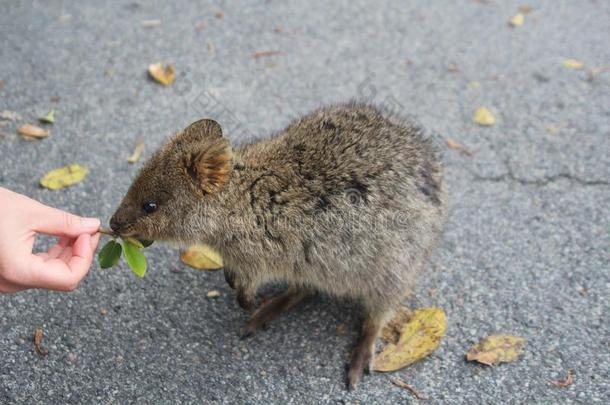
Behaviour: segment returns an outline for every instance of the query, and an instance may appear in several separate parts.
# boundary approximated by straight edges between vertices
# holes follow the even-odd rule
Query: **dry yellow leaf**
[[[520,13],[519,13],[515,15],[509,20],[510,25],[514,27],[518,27],[523,25],[524,23],[524,14]]]
[[[48,189],[55,190],[70,186],[80,182],[85,178],[88,173],[87,169],[77,164],[72,164],[50,171],[40,180],[40,184]]]
[[[494,365],[503,362],[511,362],[516,360],[522,352],[525,344],[525,339],[511,335],[505,335],[501,334],[487,337],[482,340],[470,349],[466,357],[468,361],[476,361],[483,364],[490,365]]]
[[[473,89],[477,89],[480,88],[480,82],[476,81],[472,81],[468,83],[468,87]]]
[[[39,139],[45,138],[49,135],[49,131],[39,127],[30,124],[26,124],[18,128],[17,131],[21,136],[28,140]]]
[[[563,66],[570,69],[580,70],[584,67],[584,63],[581,61],[574,59],[565,59],[563,62]]]
[[[144,141],[141,137],[136,140],[136,145],[132,154],[127,160],[130,163],[135,163],[139,160],[144,149]]]
[[[148,66],[148,71],[150,76],[158,82],[166,86],[171,85],[175,80],[175,74],[174,67],[170,64],[155,63]]]
[[[219,253],[209,246],[204,244],[194,245],[190,247],[181,254],[181,260],[186,264],[194,268],[202,270],[217,270],[223,267],[223,263],[222,258]]]
[[[494,125],[496,121],[494,116],[488,108],[484,107],[479,107],[474,113],[473,117],[473,121],[478,124],[484,126],[489,126]]]
[[[439,347],[441,339],[444,335],[446,330],[446,316],[442,309],[438,308],[423,308],[415,311],[410,318],[409,322],[402,326],[398,342],[388,344],[376,357],[374,364],[374,370],[385,372],[398,370],[419,360],[430,354]]]

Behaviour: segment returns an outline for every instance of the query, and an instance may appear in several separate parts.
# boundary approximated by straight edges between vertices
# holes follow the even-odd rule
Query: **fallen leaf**
[[[464,154],[468,156],[472,156],[473,154],[472,152],[456,141],[452,139],[448,138],[446,141],[447,146],[451,149],[459,151]]]
[[[441,339],[444,335],[446,330],[446,317],[444,312],[438,308],[423,308],[415,311],[409,321],[401,327],[399,339],[397,343],[389,343],[376,357],[374,364],[374,370],[383,372],[398,370],[419,360],[430,354],[439,347]]]
[[[0,120],[16,121],[22,118],[20,116],[18,113],[11,111],[5,110],[1,112],[0,113]]]
[[[264,57],[272,56],[281,54],[283,52],[281,51],[261,51],[253,54],[252,56],[254,59],[258,59]]]
[[[529,14],[533,9],[533,7],[529,5],[525,4],[518,7],[518,10],[523,14]]]
[[[150,76],[158,82],[166,86],[171,85],[175,80],[175,74],[174,67],[170,64],[155,63],[148,66],[148,71]]]
[[[510,25],[514,27],[518,27],[523,25],[524,23],[524,14],[520,13],[519,13],[515,15],[509,20]]]
[[[581,61],[574,59],[565,59],[563,62],[563,66],[570,69],[580,70],[584,67],[584,63]]]
[[[220,255],[208,245],[201,244],[199,245],[194,245],[190,247],[181,254],[181,261],[194,268],[202,270],[217,270],[223,267],[223,262]]]
[[[34,343],[35,349],[38,354],[43,357],[48,355],[48,351],[43,348],[42,345],[42,340],[44,333],[42,329],[41,328],[37,328],[34,335]]]
[[[546,129],[548,133],[553,135],[558,133],[559,132],[559,128],[555,126],[551,125],[552,126],[548,126]]]
[[[40,180],[40,184],[48,189],[55,190],[70,186],[79,183],[87,176],[88,172],[86,168],[76,164],[72,164],[50,171]]]
[[[399,378],[393,378],[389,380],[393,383],[393,384],[410,392],[416,399],[421,400],[427,400],[427,397],[424,396],[420,393],[414,388]]]
[[[221,293],[217,290],[210,290],[212,291],[208,291],[206,295],[207,298],[211,298],[212,299],[217,298],[221,296]]]
[[[566,380],[552,380],[551,383],[552,384],[558,387],[563,388],[570,386],[573,382],[573,372],[572,368],[567,370],[567,375],[565,379]]]
[[[384,344],[390,343],[395,344],[399,341],[401,330],[404,325],[409,322],[413,315],[411,311],[405,307],[401,306],[394,316],[392,320],[388,322],[381,332],[380,338]]]
[[[152,19],[150,20],[143,20],[141,23],[142,27],[147,28],[154,28],[160,26],[162,22],[160,19]]]
[[[476,81],[472,81],[468,83],[468,87],[473,89],[477,89],[481,87],[480,82]]]
[[[55,121],[55,115],[54,117],[55,111],[53,110],[51,110],[47,115],[42,117],[38,118],[39,121],[43,123],[53,124]]]
[[[130,163],[136,163],[140,158],[144,149],[144,141],[142,137],[139,137],[136,141],[136,145],[132,154],[127,160]]]
[[[488,108],[484,107],[479,107],[474,113],[473,117],[473,121],[478,124],[484,126],[489,126],[494,125],[496,121],[494,116]]]
[[[505,335],[501,334],[487,337],[471,348],[467,354],[466,359],[469,361],[476,361],[483,364],[490,365],[495,365],[502,362],[511,362],[516,360],[522,352],[526,341],[522,338],[511,335]]]
[[[49,135],[49,131],[39,127],[30,124],[26,124],[18,128],[17,131],[21,136],[28,140],[40,139],[45,138]]]

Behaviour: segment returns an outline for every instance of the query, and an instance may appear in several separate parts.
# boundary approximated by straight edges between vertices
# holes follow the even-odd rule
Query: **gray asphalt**
[[[237,331],[246,318],[220,273],[198,272],[180,263],[176,249],[156,244],[148,252],[150,271],[139,281],[124,267],[101,271],[96,264],[78,290],[69,294],[34,291],[0,297],[0,403],[173,403],[177,402],[258,403],[379,403],[418,402],[407,392],[390,384],[390,377],[399,376],[436,403],[457,404],[488,403],[610,403],[610,140],[610,72],[588,80],[588,68],[610,64],[610,3],[603,1],[529,1],[533,8],[522,27],[512,28],[506,23],[523,1],[456,1],[368,2],[364,1],[262,2],[97,2],[16,0],[0,2],[0,109],[18,112],[24,119],[0,127],[0,185],[72,212],[108,219],[139,168],[125,162],[138,135],[146,138],[146,158],[174,132],[200,117],[217,118],[232,141],[259,138],[282,128],[293,118],[319,106],[359,98],[392,108],[424,124],[443,150],[452,208],[445,236],[410,306],[439,306],[447,312],[449,327],[440,349],[426,359],[395,374],[371,374],[352,394],[344,389],[344,364],[356,337],[358,310],[325,297],[300,307],[251,340],[239,341]],[[517,362],[492,368],[464,362],[467,349],[482,337],[499,331],[527,338],[526,352]],[[84,183],[59,191],[41,190],[37,181],[47,170],[76,161],[91,170]],[[15,135],[16,125],[34,120],[54,108],[58,119],[49,138],[33,144]],[[179,78],[167,89],[148,80],[147,65],[160,61],[173,62]],[[471,121],[473,110],[486,105],[498,119],[493,127],[479,127]],[[30,338],[38,326],[44,329],[47,358],[37,356]],[[474,152],[471,157],[446,148],[442,141],[450,137]],[[565,378],[566,369],[574,369],[574,384],[558,389],[548,381]],[[566,57],[584,61],[585,70],[570,70],[561,65]],[[160,27],[142,28],[142,20],[162,19]],[[205,299],[206,291],[221,290],[218,300]],[[280,51],[277,55],[254,58],[255,52]],[[343,323],[349,328],[345,335],[336,331]]]

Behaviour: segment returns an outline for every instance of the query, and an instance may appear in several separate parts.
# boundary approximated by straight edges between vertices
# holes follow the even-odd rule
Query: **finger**
[[[57,257],[59,259],[67,263],[69,262],[73,255],[72,250],[73,248],[70,246],[66,246],[62,251]]]
[[[42,288],[63,291],[69,291],[74,290],[82,279],[87,273],[92,260],[91,237],[89,234],[84,234],[78,237],[71,249],[72,255],[65,262],[59,258],[51,259],[46,261],[36,255],[32,255],[29,271],[24,277],[23,286],[34,288]]]
[[[8,282],[2,281],[0,281],[0,293],[12,293],[23,290],[24,288]]]
[[[31,215],[32,219],[31,229],[34,231],[52,235],[76,237],[84,233],[93,234],[100,228],[100,220],[96,218],[86,218],[74,215],[67,212],[50,207],[37,203],[36,207]]]
[[[93,254],[98,246],[101,235],[100,233],[95,233],[91,238],[90,242],[92,253]]]

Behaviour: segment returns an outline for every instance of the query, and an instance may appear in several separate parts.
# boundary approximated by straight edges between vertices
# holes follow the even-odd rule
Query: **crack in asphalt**
[[[506,168],[506,173],[496,176],[481,176],[476,173],[472,173],[474,181],[491,182],[502,182],[511,181],[523,185],[533,185],[543,187],[561,179],[566,179],[583,186],[610,186],[610,181],[600,180],[591,180],[582,178],[569,173],[561,173],[537,179],[526,179],[516,176],[508,160],[505,160],[504,164]]]

